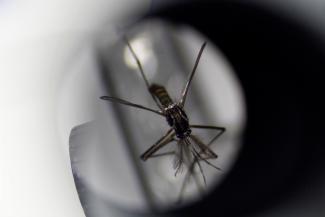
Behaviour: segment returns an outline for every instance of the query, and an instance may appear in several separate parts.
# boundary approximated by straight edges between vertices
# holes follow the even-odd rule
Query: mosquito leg
[[[160,153],[154,154],[149,157],[152,158],[165,156],[172,155],[179,156],[179,154],[175,151],[168,151],[170,152]],[[179,140],[178,140],[174,138],[173,137],[173,141],[179,142]]]
[[[200,181],[196,173],[194,171],[192,175],[193,176],[198,189],[199,189],[200,192],[204,192],[204,188],[200,183]],[[201,166],[198,159],[197,158],[196,162],[199,166],[200,169]],[[201,174],[203,177],[205,183],[205,176],[202,172]],[[200,171],[201,173],[201,168]],[[206,186],[206,183],[205,184]]]
[[[177,144],[177,145],[179,149],[179,153],[177,158],[175,158],[174,166],[173,166],[176,171],[175,172],[174,176],[176,177],[178,173],[182,171],[184,159],[183,157],[185,156],[183,154],[185,150],[184,149],[184,144],[182,140],[179,140]]]
[[[191,163],[188,171],[186,175],[182,184],[181,190],[179,194],[178,204],[179,203],[180,203],[182,199],[182,195],[184,192],[186,185],[189,180],[190,176],[193,175],[198,186],[198,188],[202,188],[201,187],[194,173],[195,164],[197,164],[200,170],[205,186],[207,186],[206,176],[205,175],[201,164],[200,161],[201,160],[205,162],[209,165],[219,170],[221,170],[221,169],[212,164],[208,161],[206,160],[214,158],[212,157],[214,156],[202,157],[200,153],[198,152],[197,152],[193,147],[191,151],[194,158],[193,162]]]
[[[201,188],[201,187],[198,180],[197,179],[194,173],[195,164],[197,164],[200,170],[200,172],[202,176],[205,186],[207,187],[207,184],[206,177],[203,170],[201,163],[200,165],[200,160],[207,161],[207,159],[211,159],[209,158],[202,158],[198,152],[193,148],[191,151],[194,158],[193,162],[192,162],[190,167],[188,173],[187,173],[182,185],[180,193],[178,202],[181,202],[181,196],[183,193],[189,178],[190,178],[190,175],[193,175],[198,186],[198,188]],[[214,165],[211,166],[215,167]],[[210,162],[209,166],[211,164]],[[203,191],[202,189],[200,190]]]
[[[211,156],[213,158],[218,158],[218,155],[211,150],[209,146],[205,144],[197,137],[193,135],[190,135],[190,137],[199,147],[201,151],[205,154],[207,154],[207,156]]]
[[[168,130],[166,134],[162,137],[153,145],[143,153],[140,157],[143,161],[145,161],[149,158],[157,151],[164,146],[174,140],[173,138],[175,135],[172,128],[169,130]]]
[[[202,175],[205,186],[207,186],[206,177],[203,171],[203,169],[199,161],[197,160],[196,161],[198,166],[201,174]],[[194,157],[195,155],[195,159],[199,159],[200,159],[200,155],[194,150],[192,150],[192,153]]]
[[[207,159],[215,159],[214,157],[210,156],[206,157],[202,157],[200,153],[198,153],[194,148],[193,150],[197,155],[197,156],[199,159],[200,160],[204,161],[205,163],[218,170],[220,170],[222,169],[218,167],[208,161]]]
[[[195,166],[197,163],[200,170],[201,175],[202,175],[205,186],[207,186],[206,178],[204,174],[203,169],[199,161],[198,155],[194,153],[191,151],[194,158],[193,162],[190,165],[188,169],[188,171],[183,181],[180,192],[179,191],[179,196],[178,203],[180,203],[182,199],[182,196],[186,187],[187,183],[188,183],[191,176],[193,176],[194,179],[196,184],[197,184],[198,190],[199,188],[202,193],[204,191],[203,187],[200,184],[200,182],[195,172],[194,173]]]
[[[160,153],[151,155],[149,158],[154,158],[159,157],[172,155],[176,155],[176,152],[174,151],[169,151],[171,152]]]
[[[195,164],[196,162],[199,166],[200,167],[202,165],[199,165],[199,158],[195,155],[191,149],[193,149],[193,147],[190,140],[189,139],[186,139],[184,140],[185,144],[185,153],[187,157],[187,162],[192,162],[191,164],[194,163],[194,165],[192,169],[188,171],[193,177],[198,188],[199,189],[202,191],[203,191],[203,187],[201,186],[200,181],[196,173],[194,172],[193,172],[195,168]],[[205,177],[203,173],[203,175],[205,181]],[[203,168],[200,168],[200,172],[201,170]],[[193,158],[193,161],[192,160]]]
[[[119,98],[107,96],[101,96],[100,99],[109,101],[115,103],[117,103],[133,107],[145,110],[150,111],[162,116],[165,116],[163,112],[161,111],[156,110],[149,108],[146,107],[141,105],[130,102]]]
[[[148,91],[151,95],[156,104],[161,111],[163,109],[161,105],[160,105],[158,101],[155,97],[150,91],[150,85],[146,76],[145,75],[142,65],[140,61],[132,47],[130,43],[129,42],[128,38],[125,35],[123,38],[129,49],[132,55],[135,60],[140,71],[142,77],[146,85]]]
[[[193,128],[208,129],[216,130],[219,131],[217,135],[214,137],[212,139],[207,145],[207,146],[211,146],[215,140],[219,138],[226,130],[226,128],[222,127],[213,126],[199,125],[192,125],[189,127]]]
[[[178,198],[177,203],[181,203],[182,201],[182,196],[184,192],[186,185],[189,180],[190,176],[190,173],[187,173],[183,181],[180,192],[179,191],[179,195]]]
[[[206,45],[206,42],[204,42],[201,47],[199,53],[197,57],[193,68],[191,73],[185,86],[182,92],[181,98],[179,104],[180,102],[180,104],[183,108],[186,100],[186,99],[188,91],[189,88],[192,80],[195,73],[200,59],[203,51]]]
[[[191,175],[192,175],[194,170],[195,164],[197,161],[196,157],[194,160],[195,161],[193,161],[188,169],[188,171],[185,176],[182,184],[180,192],[179,191],[178,203],[180,203],[182,199],[182,196],[184,192],[186,185],[189,180]]]

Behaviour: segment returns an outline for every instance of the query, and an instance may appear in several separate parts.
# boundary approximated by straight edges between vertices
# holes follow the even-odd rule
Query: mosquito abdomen
[[[150,92],[158,99],[162,106],[167,107],[172,104],[173,104],[173,102],[169,95],[167,91],[163,86],[155,84],[152,84],[149,89]]]

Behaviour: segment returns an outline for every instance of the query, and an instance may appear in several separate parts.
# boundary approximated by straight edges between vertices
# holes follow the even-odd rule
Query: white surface
[[[149,1],[143,0],[108,0],[93,0],[45,1],[29,0],[24,1],[14,0],[0,2],[0,133],[0,217],[33,217],[64,216],[75,217],[84,216],[75,188],[67,156],[60,139],[55,118],[57,98],[61,83],[76,55],[81,48],[91,40],[91,35],[104,24],[110,27],[117,15],[123,13],[123,8],[129,9],[135,6],[147,6]]]
[[[72,167],[84,187],[92,194],[82,193],[83,201],[94,200],[89,198],[93,195],[100,198],[104,202],[108,201],[121,207],[136,210],[143,210],[148,208],[147,204],[138,182],[133,166],[123,142],[123,134],[118,126],[118,122],[114,116],[114,112],[107,102],[99,99],[99,97],[107,93],[103,83],[94,51],[91,47],[85,47],[85,49],[80,50],[76,56],[75,60],[71,66],[68,74],[62,83],[57,104],[57,121],[62,145],[65,153],[72,158]],[[95,205],[91,205],[91,212],[100,207]],[[106,210],[103,215],[108,215]],[[66,146],[70,143],[70,147]]]

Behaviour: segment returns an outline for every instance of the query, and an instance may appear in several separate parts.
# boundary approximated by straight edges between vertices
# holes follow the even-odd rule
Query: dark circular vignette
[[[317,175],[317,171],[324,160],[322,158],[324,139],[321,133],[320,125],[322,110],[320,106],[321,92],[321,74],[324,70],[324,42],[319,40],[316,34],[302,23],[295,22],[287,17],[275,13],[269,8],[247,3],[216,1],[188,1],[155,10],[144,19],[158,18],[172,22],[188,24],[205,35],[222,50],[234,68],[243,87],[247,106],[247,121],[242,150],[234,167],[221,185],[201,201],[173,211],[166,215],[181,216],[226,216],[230,217],[245,216],[267,209],[290,198],[294,192],[299,191],[302,186],[310,184]]]

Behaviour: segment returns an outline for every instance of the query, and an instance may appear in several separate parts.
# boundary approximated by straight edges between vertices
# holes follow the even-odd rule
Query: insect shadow
[[[144,162],[150,158],[151,158],[169,155],[175,155],[173,167],[175,170],[175,176],[182,171],[184,163],[186,164],[188,169],[183,182],[179,196],[183,194],[186,184],[194,173],[195,167],[197,166],[202,176],[203,180],[206,186],[206,178],[201,164],[202,162],[220,171],[220,168],[212,164],[209,160],[218,158],[218,155],[209,147],[227,130],[223,127],[204,125],[191,125],[184,109],[186,98],[200,59],[207,42],[203,43],[196,59],[194,66],[182,91],[180,99],[176,102],[171,99],[166,89],[162,85],[156,84],[150,84],[145,74],[141,63],[135,52],[126,37],[123,38],[137,64],[139,70],[147,88],[159,110],[153,109],[118,98],[109,96],[101,96],[100,99],[109,101],[115,103],[121,104],[140,109],[150,111],[165,118],[170,128],[161,138],[143,153],[140,157]],[[200,140],[197,136],[192,134],[192,129],[196,129],[194,128],[201,129],[213,130],[217,131],[216,135],[206,144]],[[175,151],[162,153],[156,153],[162,148],[172,142],[176,142],[177,147]],[[195,176],[196,184],[200,183]]]

